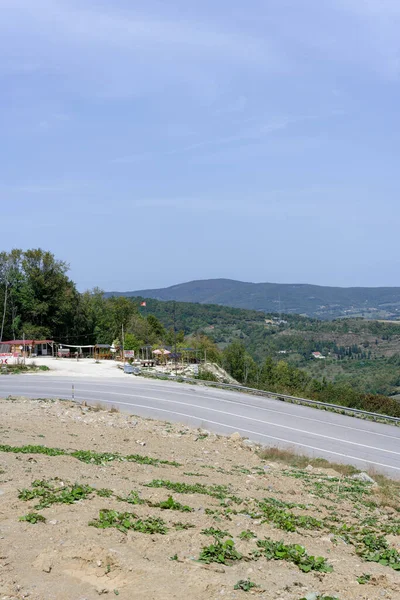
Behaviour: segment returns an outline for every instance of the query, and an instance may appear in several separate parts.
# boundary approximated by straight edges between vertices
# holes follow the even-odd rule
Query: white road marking
[[[382,437],[395,440],[400,443],[400,436],[394,436],[378,432],[372,430],[359,428],[335,423],[298,415],[299,414],[294,415],[289,412],[281,411],[270,408],[262,407],[252,404],[228,399],[215,396],[198,394],[196,389],[196,398],[203,398],[209,400],[215,399],[220,402],[224,402],[230,404],[234,404],[249,408],[253,408],[261,411],[274,413],[291,418],[299,419],[315,423],[349,430]],[[167,390],[163,385],[155,386],[153,382],[150,384],[154,386],[153,390],[161,389],[166,393],[188,396],[190,392],[184,392],[177,390]],[[115,385],[96,382],[96,385],[100,385],[102,387],[111,387],[115,390]],[[87,382],[78,382],[79,386],[84,385],[90,386],[92,384]],[[268,400],[268,398],[259,397],[262,399]],[[23,385],[19,387],[31,387]],[[130,395],[119,392],[122,395]],[[275,426],[286,427],[282,425],[277,425]],[[76,389],[78,386],[76,383],[75,385]],[[300,405],[291,405],[295,407]],[[66,383],[71,384],[68,380]],[[273,425],[276,423],[271,423],[269,424]],[[54,382],[48,382],[52,384]],[[123,384],[125,389],[125,384]]]
[[[353,456],[324,449],[301,443],[293,442],[294,441],[264,434],[250,430],[239,428],[241,432],[259,436],[270,439],[313,450],[315,451],[337,456],[365,463],[367,465],[374,465],[394,470],[400,472],[400,468],[382,463],[363,459],[363,458]],[[150,409],[175,415],[203,421],[201,417],[196,417],[195,416],[166,409],[156,408],[152,408],[146,405],[124,402],[116,401],[112,403],[139,408]],[[214,421],[207,419],[207,423],[223,427],[237,431],[237,427]],[[87,398],[79,396],[80,399],[94,402],[93,398]]]
[[[146,399],[153,400],[153,401],[192,407],[200,410],[213,412],[266,425],[286,429],[297,433],[309,435],[335,442],[339,442],[352,445],[363,448],[388,453],[400,456],[400,452],[380,448],[329,436],[284,425],[273,423],[259,419],[243,415],[230,412],[228,413],[224,411],[212,408],[209,408],[191,403],[180,402],[180,401],[142,395],[144,394],[130,394],[119,392],[113,392],[97,390],[87,390],[94,394],[104,394]],[[54,387],[54,391],[63,391],[65,396],[65,389],[60,390]],[[78,398],[78,393],[75,389],[75,398]],[[154,407],[147,407],[156,410],[162,410]]]

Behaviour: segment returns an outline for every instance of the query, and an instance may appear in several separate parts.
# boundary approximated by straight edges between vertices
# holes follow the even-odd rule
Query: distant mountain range
[[[299,284],[249,283],[226,279],[211,279],[188,282],[165,288],[122,292],[108,292],[107,296],[119,296],[149,298],[160,300],[172,300],[205,304],[216,304],[268,312],[295,313],[323,319],[330,319],[346,316],[362,316],[367,318],[400,319],[400,287],[387,287],[365,288],[360,287],[346,288]]]

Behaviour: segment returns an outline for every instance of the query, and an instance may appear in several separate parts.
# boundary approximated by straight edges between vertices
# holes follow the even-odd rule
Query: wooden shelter
[[[94,347],[94,356],[95,360],[109,360],[114,358],[113,354],[111,351],[111,345],[105,344],[96,344]]]

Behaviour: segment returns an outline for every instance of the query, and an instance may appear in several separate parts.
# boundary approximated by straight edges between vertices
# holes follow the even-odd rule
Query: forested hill
[[[355,288],[343,288],[303,284],[249,283],[226,279],[211,279],[194,281],[159,289],[124,292],[109,292],[109,296],[143,297],[161,300],[172,300],[205,304],[215,304],[267,312],[295,313],[323,319],[331,319],[343,316],[362,316],[368,318],[382,318],[389,319],[400,317],[400,287]]]

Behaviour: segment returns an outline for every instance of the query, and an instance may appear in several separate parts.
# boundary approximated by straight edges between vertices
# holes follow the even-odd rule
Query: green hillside
[[[188,282],[167,288],[126,292],[112,292],[108,295],[135,297],[139,296],[161,300],[171,300],[209,304],[216,304],[268,312],[278,312],[303,314],[321,319],[331,319],[343,316],[361,316],[369,318],[378,318],[391,319],[400,318],[400,288],[391,287],[363,288],[349,288],[331,287],[301,284],[249,283],[225,279],[213,279]]]
[[[146,313],[154,315],[167,329],[174,327],[174,311],[176,329],[184,332],[186,336],[205,334],[223,350],[235,340],[240,340],[257,363],[262,363],[267,356],[307,371],[311,376],[336,383],[345,383],[362,392],[393,395],[400,392],[400,323],[382,322],[358,318],[323,321],[297,315],[268,314],[223,306],[163,301],[147,299]],[[313,359],[312,352],[320,351],[325,359]],[[142,298],[135,300],[139,304]]]

